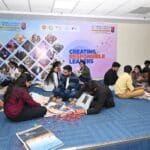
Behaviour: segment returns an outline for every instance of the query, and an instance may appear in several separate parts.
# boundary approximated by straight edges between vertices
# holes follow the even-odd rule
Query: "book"
[[[79,106],[86,110],[89,109],[91,103],[94,97],[89,94],[84,92],[85,93],[81,93],[83,94],[77,99],[76,106]]]
[[[47,110],[55,115],[63,114],[64,113],[68,113],[74,111],[68,106],[64,104],[66,103],[60,102],[61,103],[50,102],[47,107]]]
[[[84,109],[80,106],[78,106],[74,104],[70,104],[68,106],[73,110],[75,111],[76,110]]]
[[[94,97],[87,93],[82,93],[82,94],[77,100],[75,104],[70,104],[66,105],[66,104],[62,102],[58,103],[54,102],[51,102],[46,106],[49,113],[44,117],[47,117],[52,116],[63,115],[68,114],[72,112],[74,112],[78,110],[88,110]]]
[[[63,142],[59,139],[50,131],[46,129],[41,125],[34,127],[27,130],[16,133],[16,135],[21,142],[22,142],[27,150],[54,150],[62,146],[63,144]]]

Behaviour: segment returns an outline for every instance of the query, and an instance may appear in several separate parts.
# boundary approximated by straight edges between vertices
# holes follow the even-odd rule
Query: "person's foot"
[[[55,96],[51,96],[50,99],[52,102],[56,102],[56,98],[57,99]]]
[[[146,92],[145,91],[145,96],[148,97],[150,97],[150,93]]]
[[[78,99],[72,98],[71,99],[70,97],[69,102],[71,105],[75,105],[77,100]]]
[[[57,96],[56,99],[55,103],[56,102],[57,103],[61,103],[62,102],[62,98],[61,98]]]
[[[53,96],[51,98],[50,96],[50,100],[53,102],[60,103],[62,102],[62,98],[61,98],[57,96]]]

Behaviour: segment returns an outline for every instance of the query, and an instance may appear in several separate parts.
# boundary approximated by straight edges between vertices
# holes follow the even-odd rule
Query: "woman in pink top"
[[[46,114],[46,110],[47,111],[45,107],[40,106],[40,104],[35,102],[29,94],[28,89],[29,85],[30,86],[33,79],[33,78],[29,73],[25,73],[21,75],[13,84],[9,85],[9,86],[4,96],[4,112],[7,117],[8,118],[13,121],[21,121],[30,120],[34,118],[42,117]]]

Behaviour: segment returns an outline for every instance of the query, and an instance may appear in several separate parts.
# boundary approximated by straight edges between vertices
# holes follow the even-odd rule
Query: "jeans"
[[[56,88],[55,90],[54,88],[53,94],[54,92],[54,96],[58,96],[62,98],[63,98],[64,101],[66,101],[70,98],[74,98],[77,92],[75,89],[69,90],[70,89],[66,89]]]

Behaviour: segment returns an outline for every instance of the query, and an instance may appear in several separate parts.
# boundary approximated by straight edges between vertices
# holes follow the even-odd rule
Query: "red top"
[[[4,102],[4,111],[7,117],[12,118],[16,118],[21,112],[25,104],[26,105],[30,107],[36,107],[40,106],[40,104],[35,102],[29,94],[27,90],[24,88],[17,87],[13,89],[12,93],[7,101],[8,102]]]

